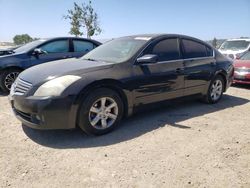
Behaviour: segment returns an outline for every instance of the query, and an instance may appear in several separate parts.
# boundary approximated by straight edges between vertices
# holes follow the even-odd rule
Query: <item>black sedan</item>
[[[11,91],[9,98],[14,112],[16,116],[23,124],[36,129],[71,129],[78,126],[87,133],[98,135],[107,133],[116,127],[124,116],[131,115],[136,107],[147,104],[185,96],[199,95],[208,103],[217,103],[221,98],[223,94],[232,82],[233,76],[233,68],[232,61],[228,59],[208,44],[200,40],[187,36],[171,34],[164,35],[145,35],[125,37],[113,40],[100,46],[79,59],[74,59],[62,60],[51,63],[35,66],[21,73],[13,85]]]
[[[14,49],[8,51],[8,55],[5,51],[5,55],[0,57],[0,88],[5,92],[9,92],[12,84],[20,72],[32,66],[51,61],[69,58],[76,57],[80,57],[84,55],[96,47],[100,45],[100,43],[96,41],[87,39],[80,38],[66,37],[59,37],[61,38],[41,39],[37,40],[29,43],[18,48]]]

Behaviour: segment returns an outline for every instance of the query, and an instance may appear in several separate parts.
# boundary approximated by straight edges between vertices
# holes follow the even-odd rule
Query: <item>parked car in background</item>
[[[70,58],[83,56],[85,54],[101,44],[101,43],[93,40],[80,38],[68,37],[58,37],[60,38],[41,39],[31,42],[16,49],[12,50],[11,54],[5,55],[0,57],[0,88],[5,92],[9,92],[12,84],[20,72],[32,66],[40,64],[51,61]]]
[[[15,52],[14,51],[14,50],[19,47],[21,46],[15,46],[17,47],[13,47],[5,49],[0,49],[0,56],[9,55]]]
[[[250,38],[242,38],[240,39],[231,39],[227,40],[223,43],[219,49],[220,52],[224,55],[229,57],[233,59],[240,58],[240,56],[244,54],[245,52],[250,50]]]
[[[12,54],[13,52],[13,50],[9,49],[0,49],[0,56]]]
[[[90,52],[81,58],[77,59],[62,60],[33,67],[21,73],[13,85],[9,97],[14,112],[17,118],[22,121],[24,125],[39,129],[71,129],[76,127],[77,125],[89,134],[94,134],[98,135],[108,133],[118,125],[123,116],[131,115],[134,109],[139,106],[152,103],[185,96],[199,95],[208,103],[217,103],[232,82],[233,78],[233,62],[224,56],[208,44],[200,40],[187,36],[171,34],[164,35],[142,35],[126,37],[115,39],[100,46]]]
[[[234,62],[235,71],[234,72],[234,83],[246,84],[250,84],[250,51],[247,52]]]

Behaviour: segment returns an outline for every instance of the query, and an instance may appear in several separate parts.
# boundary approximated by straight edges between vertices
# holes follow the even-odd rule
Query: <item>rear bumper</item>
[[[26,98],[22,96],[9,96],[9,100],[11,104],[14,113],[17,118],[25,125],[32,128],[39,129],[70,129],[75,128],[76,124],[76,114],[73,103],[74,97],[56,98],[46,97],[48,98],[42,98],[28,97]]]

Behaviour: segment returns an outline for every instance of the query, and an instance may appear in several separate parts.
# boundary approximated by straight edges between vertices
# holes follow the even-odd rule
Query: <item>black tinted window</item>
[[[178,41],[175,37],[175,39],[166,39],[159,42],[153,45],[147,49],[144,53],[145,54],[153,54],[158,55],[159,61],[166,61],[179,59],[180,57]]]
[[[184,58],[189,58],[206,57],[207,55],[207,51],[206,46],[200,43],[190,40],[183,39],[182,42],[183,42],[184,54]]]

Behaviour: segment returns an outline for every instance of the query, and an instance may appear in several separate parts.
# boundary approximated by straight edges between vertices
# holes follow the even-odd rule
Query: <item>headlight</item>
[[[81,78],[82,77],[70,75],[66,75],[66,76],[59,77],[49,81],[40,86],[35,93],[34,96],[40,96],[38,97],[47,96],[60,96],[63,91],[69,86],[73,83]]]

